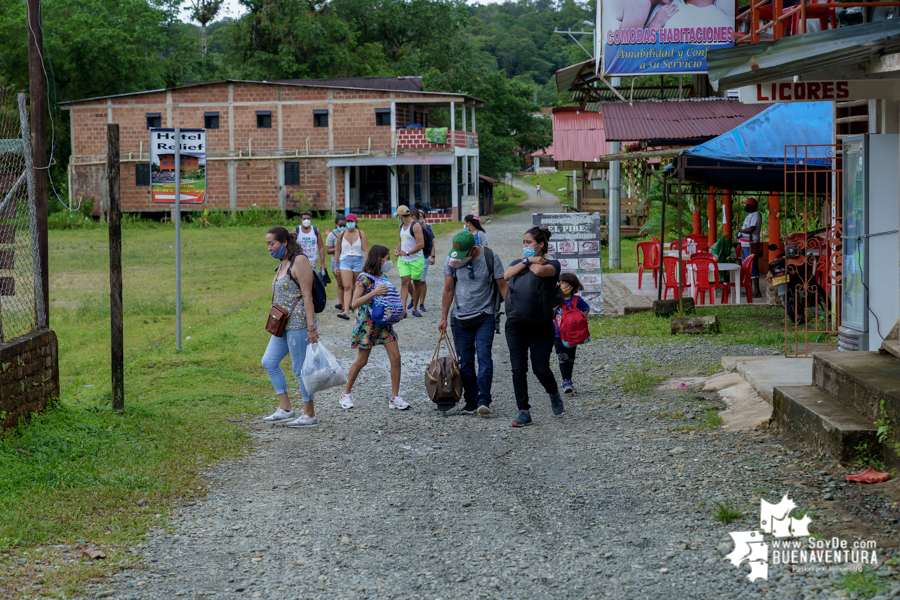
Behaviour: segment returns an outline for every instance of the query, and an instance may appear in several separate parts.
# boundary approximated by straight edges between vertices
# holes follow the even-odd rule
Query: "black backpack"
[[[508,281],[509,286],[506,303],[507,322],[516,325],[522,325],[553,321],[555,309],[561,304],[564,297],[559,286],[559,274],[552,278],[544,278],[536,276],[530,269],[526,269]]]
[[[499,287],[494,277],[495,261],[495,254],[490,248],[483,246],[482,248],[485,255],[486,264],[492,284],[492,292],[493,312],[495,320],[495,332],[500,334],[500,321],[499,317],[503,314],[500,309],[503,302],[502,294],[500,292]],[[459,269],[451,267],[452,274],[454,282],[458,281],[457,270]]]
[[[424,243],[423,251],[426,258],[431,256],[434,236],[429,231],[426,227],[422,226],[420,222],[414,221],[411,226],[410,233],[414,236],[413,228],[416,224],[421,228],[423,235],[423,245]],[[398,231],[402,232],[403,225],[400,224]]]
[[[327,303],[327,294],[324,283],[318,273],[313,268],[313,281],[312,292],[314,309],[315,313],[320,313],[324,311]],[[288,271],[288,275],[300,290],[300,284],[293,276],[291,272],[292,266],[297,254],[291,259]]]

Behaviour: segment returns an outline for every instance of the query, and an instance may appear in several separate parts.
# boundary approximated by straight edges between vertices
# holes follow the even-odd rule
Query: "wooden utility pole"
[[[123,297],[121,243],[121,214],[119,144],[119,124],[109,124],[107,128],[108,152],[107,158],[108,196],[109,201],[108,214],[110,277],[111,341],[112,390],[113,410],[122,410],[124,406],[124,366],[123,333]]]
[[[42,326],[49,327],[48,237],[48,168],[46,126],[46,117],[47,111],[45,89],[45,78],[43,62],[43,38],[40,14],[40,0],[27,0],[27,21],[28,53],[32,133],[32,151],[34,175],[35,224],[37,228],[43,300]]]

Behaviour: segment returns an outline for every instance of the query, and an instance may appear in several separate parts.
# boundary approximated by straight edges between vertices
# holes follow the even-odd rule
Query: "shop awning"
[[[369,156],[363,157],[334,158],[328,160],[326,167],[374,166],[424,165],[452,165],[455,158],[454,155],[448,154],[435,155],[402,156],[392,157],[387,156],[381,157],[373,157]]]
[[[728,132],[698,146],[682,152],[676,159],[678,174],[683,179],[730,190],[765,191],[785,191],[786,184],[790,189],[792,182],[786,182],[784,171],[785,164],[808,166],[812,177],[822,177],[823,190],[825,176],[815,171],[830,172],[833,155],[832,134],[832,109],[830,101],[807,103],[784,103],[772,105],[761,113]]]
[[[652,146],[651,141],[695,139],[693,143],[726,133],[765,110],[766,105],[743,104],[736,100],[717,99],[646,101],[630,103],[624,102],[601,103],[597,105],[602,116],[606,140],[615,141],[646,141]]]
[[[900,51],[900,20],[893,19],[883,21],[785,37],[774,42],[743,45],[708,51],[708,76],[714,88],[720,90],[786,79],[796,76],[823,74],[822,79],[863,79],[867,77],[865,64],[862,72],[853,73],[860,63],[865,63],[880,56]]]

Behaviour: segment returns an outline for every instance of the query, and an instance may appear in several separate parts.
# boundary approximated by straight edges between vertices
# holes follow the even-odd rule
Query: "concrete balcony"
[[[458,131],[447,131],[447,144],[437,144],[426,141],[424,128],[407,128],[397,130],[397,148],[401,150],[444,150],[448,151],[455,147],[456,148],[478,149],[478,136],[476,132]]]

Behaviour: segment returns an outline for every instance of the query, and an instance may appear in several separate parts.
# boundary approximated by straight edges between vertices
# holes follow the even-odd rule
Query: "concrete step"
[[[900,359],[900,340],[884,340],[882,346],[885,351],[886,352],[892,355],[896,358]]]
[[[856,459],[856,446],[863,443],[868,443],[870,448],[877,448],[877,428],[873,422],[861,416],[841,402],[838,398],[814,386],[786,386],[773,388],[773,419],[778,427],[785,431],[795,440],[818,453],[824,458],[851,461]]]
[[[813,363],[813,384],[838,398],[847,406],[874,422],[882,417],[881,402],[884,398],[885,413],[892,423],[900,423],[900,362],[894,356],[875,352],[835,352],[815,353]]]

